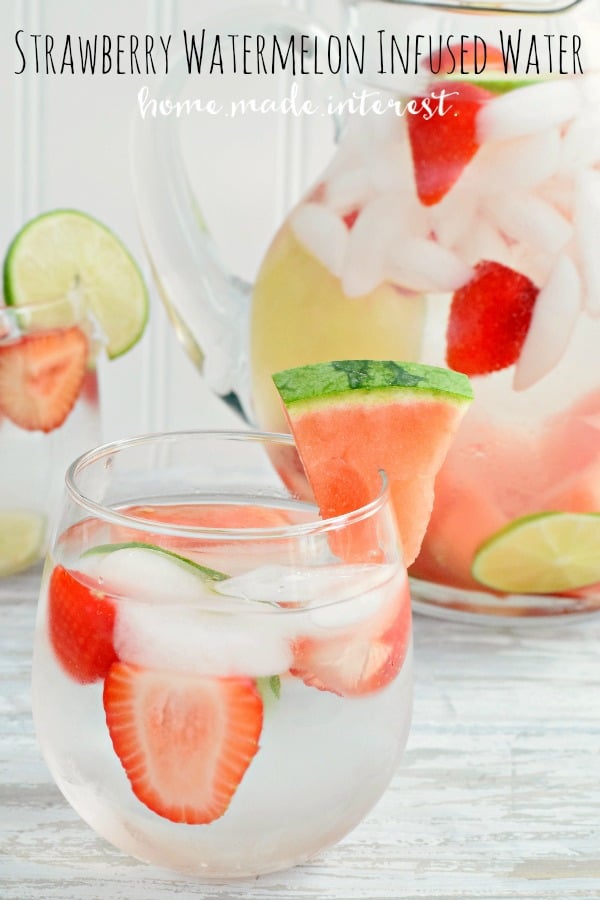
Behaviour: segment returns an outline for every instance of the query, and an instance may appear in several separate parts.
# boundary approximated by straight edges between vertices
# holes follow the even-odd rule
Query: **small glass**
[[[2,476],[0,487],[0,577],[14,574],[30,567],[42,558],[46,549],[47,519],[59,500],[63,473],[72,459],[100,442],[100,417],[96,361],[102,345],[101,337],[81,297],[74,293],[40,303],[15,307],[0,305],[0,469]]]
[[[297,455],[289,435],[193,432],[147,436],[100,447],[77,460],[68,471],[59,528],[45,568],[38,614],[33,667],[33,706],[37,735],[48,766],[65,797],[89,825],[118,848],[142,860],[208,879],[250,876],[294,866],[341,839],[362,820],[384,792],[398,766],[410,725],[412,690],[411,614],[407,579],[384,473],[379,493],[368,504],[336,518],[321,520],[315,507],[286,486],[297,481]]]

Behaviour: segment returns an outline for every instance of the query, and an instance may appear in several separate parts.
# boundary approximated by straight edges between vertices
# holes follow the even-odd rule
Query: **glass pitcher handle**
[[[213,391],[251,422],[252,412],[249,390],[248,330],[251,286],[231,273],[223,263],[200,212],[187,176],[176,125],[178,119],[158,114],[143,116],[138,112],[134,121],[132,136],[132,181],[140,228],[157,287],[179,339]],[[241,32],[244,26],[290,38],[294,34],[306,34],[317,39],[327,39],[326,32],[301,14],[287,9],[255,7],[252,11],[235,11],[207,22],[211,30],[224,33],[224,28]],[[159,110],[161,101],[178,97],[188,76],[185,57],[181,57],[154,95]]]

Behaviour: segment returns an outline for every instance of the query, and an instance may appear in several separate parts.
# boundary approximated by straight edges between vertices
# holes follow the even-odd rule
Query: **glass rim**
[[[0,315],[21,315],[31,313],[39,313],[49,309],[52,309],[66,303],[73,305],[75,307],[83,307],[84,299],[80,290],[74,286],[64,293],[51,297],[37,301],[31,301],[21,304],[9,304],[0,297]]]
[[[115,510],[87,496],[77,485],[77,478],[86,468],[106,458],[143,445],[174,443],[183,439],[249,441],[256,444],[278,444],[284,447],[296,447],[292,435],[274,432],[230,430],[195,429],[166,432],[154,432],[108,442],[85,452],[73,461],[66,471],[65,484],[67,492],[75,503],[94,517],[116,525],[121,525],[154,534],[186,538],[197,538],[224,541],[262,540],[309,536],[337,531],[370,518],[381,510],[390,499],[389,481],[384,470],[379,470],[380,483],[378,491],[370,501],[345,513],[325,518],[314,518],[307,522],[274,526],[244,527],[227,527],[176,525],[130,515]],[[266,499],[264,494],[256,494],[256,506]],[[210,495],[203,493],[198,495],[198,499]]]

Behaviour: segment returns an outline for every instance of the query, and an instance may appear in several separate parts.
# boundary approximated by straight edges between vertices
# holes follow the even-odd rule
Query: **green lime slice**
[[[505,593],[550,594],[574,590],[600,582],[600,514],[549,512],[522,517],[512,522],[483,543],[475,555],[472,567],[472,576],[483,585]]]
[[[185,568],[189,568],[203,580],[215,582],[226,580],[229,576],[208,567],[203,566],[188,558],[156,545],[135,541],[100,545],[90,548],[82,554],[82,558],[102,554],[106,554],[121,550],[132,549],[138,549],[160,554]]]
[[[27,568],[41,558],[44,550],[45,520],[43,516],[34,512],[16,510],[0,511],[0,577],[14,574]]]
[[[446,79],[449,83],[453,82],[457,84],[466,83],[489,91],[494,94],[501,95],[520,88],[532,86],[543,80],[543,76],[531,77],[517,77],[513,75],[506,75],[499,73],[478,76],[455,74],[447,75]]]
[[[19,232],[10,245],[4,263],[4,292],[6,305],[44,304],[50,299],[65,297],[76,290],[82,294],[105,335],[107,355],[112,358],[122,355],[139,340],[147,322],[149,305],[147,288],[137,264],[118,238],[104,225],[86,214],[75,210],[65,209],[45,213],[27,223]]]

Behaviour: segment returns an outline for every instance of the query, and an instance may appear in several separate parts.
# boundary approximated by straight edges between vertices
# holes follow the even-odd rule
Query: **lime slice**
[[[548,512],[523,517],[514,521],[484,542],[476,553],[472,567],[472,575],[479,582],[493,589],[508,593],[522,593],[551,594],[574,590],[600,581],[600,514]]]
[[[203,580],[216,582],[228,579],[228,576],[216,570],[203,566],[188,558],[174,552],[153,544],[135,541],[100,545],[90,548],[82,554],[82,558],[103,554],[108,554],[122,550],[141,550],[159,554],[186,568],[190,569]]]
[[[37,561],[43,555],[45,528],[45,518],[38,513],[14,510],[15,511],[0,511],[0,576],[5,576],[13,574],[25,569]]]
[[[39,216],[26,224],[10,244],[4,263],[4,287],[5,301],[8,305],[43,304],[50,299],[66,296],[75,290],[80,291],[105,335],[107,355],[111,358],[121,355],[139,340],[147,323],[149,305],[147,289],[137,264],[117,237],[101,223],[86,214],[73,210],[55,210]]]
[[[448,82],[467,83],[488,91],[497,95],[501,95],[520,88],[527,87],[540,83],[543,77],[539,76],[534,78],[522,77],[518,78],[513,75],[504,75],[501,73],[494,73],[493,75],[487,76],[479,76],[452,74],[447,77]]]

